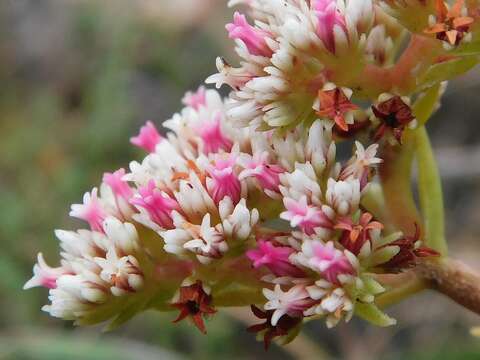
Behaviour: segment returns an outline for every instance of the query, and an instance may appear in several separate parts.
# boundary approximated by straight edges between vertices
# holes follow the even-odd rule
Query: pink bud
[[[138,189],[139,196],[135,197],[130,200],[131,204],[144,209],[148,212],[150,219],[158,225],[165,229],[173,229],[174,226],[171,214],[173,210],[180,210],[179,206],[176,200],[172,198],[167,194],[163,192],[158,188],[156,186],[154,181],[151,179],[147,185]]]
[[[256,28],[248,23],[244,15],[237,12],[234,13],[234,22],[225,25],[231,39],[238,39],[242,40],[251,54],[257,56],[271,57],[273,52],[268,46],[265,39],[270,37],[269,33],[263,30]]]
[[[255,154],[253,158],[244,164],[245,168],[240,174],[240,179],[248,177],[255,177],[258,181],[261,187],[266,190],[270,190],[275,192],[279,192],[280,176],[285,171],[281,166],[273,164],[268,164],[267,161],[268,154],[269,153],[265,152],[260,155]]]
[[[330,220],[321,209],[307,204],[306,196],[303,196],[298,202],[290,198],[284,198],[284,204],[287,211],[281,213],[280,217],[285,220],[290,221],[290,225],[293,227],[299,227],[305,234],[310,235],[315,234],[315,228],[320,227],[331,229],[333,225]]]
[[[91,193],[85,193],[83,200],[83,204],[73,204],[71,207],[70,216],[78,218],[88,222],[90,226],[93,231],[103,232],[103,221],[106,217],[105,211],[98,198],[97,193],[98,192],[97,188],[94,188]]]
[[[210,176],[207,180],[207,189],[217,205],[224,197],[228,196],[235,205],[240,201],[241,193],[241,185],[240,181],[235,173],[234,168],[236,161],[235,155],[231,155],[226,158],[217,157],[213,166],[210,166],[207,170]]]
[[[159,133],[155,126],[151,121],[147,121],[145,125],[141,127],[139,135],[130,139],[130,142],[135,145],[146,150],[151,153],[155,152],[156,145],[162,141],[163,137]]]
[[[123,180],[123,176],[125,175],[125,171],[123,168],[118,170],[113,173],[104,173],[103,182],[109,186],[112,190],[115,196],[122,198],[128,201],[131,197],[133,193],[132,190],[126,181]]]
[[[222,150],[229,152],[231,149],[233,144],[231,140],[224,135],[221,128],[221,124],[222,116],[220,112],[216,112],[214,115],[213,120],[205,121],[200,125],[197,129],[199,135],[203,141],[203,152],[206,154],[212,153],[216,153]]]
[[[182,101],[185,105],[191,107],[196,110],[198,111],[201,107],[206,105],[206,91],[204,87],[202,86],[195,92],[187,92],[184,97]]]
[[[340,26],[341,28],[345,29],[345,18],[337,9],[335,0],[312,0],[312,8],[316,11],[317,19],[318,19],[317,34],[324,44],[327,49],[332,52],[335,52],[334,27],[336,25]]]
[[[344,274],[352,274],[355,272],[350,262],[343,252],[335,248],[332,241],[325,244],[325,245],[319,241],[315,241],[313,244],[313,257],[309,260],[309,264],[320,272],[325,278],[327,280],[332,283],[339,283],[338,276]]]
[[[294,249],[286,246],[274,246],[271,241],[259,240],[257,243],[257,249],[247,251],[246,256],[252,261],[255,268],[262,266],[266,266],[275,276],[287,276],[300,277],[304,275],[304,272],[289,262],[289,257],[294,251]]]

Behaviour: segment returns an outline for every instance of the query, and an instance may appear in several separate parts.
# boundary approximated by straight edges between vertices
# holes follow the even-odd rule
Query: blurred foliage
[[[39,289],[24,292],[21,288],[29,276],[37,252],[40,248],[52,265],[58,260],[58,248],[53,233],[54,228],[73,228],[83,225],[68,217],[68,204],[79,202],[84,192],[100,182],[103,172],[127,166],[130,159],[139,158],[143,154],[128,144],[128,139],[146,119],[161,122],[177,110],[184,92],[199,85],[206,76],[214,72],[214,57],[226,51],[220,47],[225,37],[221,31],[209,31],[210,22],[224,23],[224,14],[216,11],[205,24],[172,29],[161,28],[154,18],[145,16],[134,4],[142,2],[118,0],[114,2],[39,0],[17,0],[0,2],[0,118],[0,326],[0,359],[172,359],[182,358],[177,353],[192,359],[289,359],[292,355],[274,347],[266,354],[261,344],[244,330],[245,326],[222,314],[208,322],[208,336],[201,335],[188,322],[172,325],[175,314],[145,313],[111,334],[102,334],[100,329],[75,329],[71,324],[50,318],[39,310],[46,301],[46,291]],[[434,352],[424,347],[421,352],[412,350],[417,346],[415,335],[394,329],[370,334],[370,341],[377,342],[379,334],[393,338],[392,357],[380,357],[387,359],[480,359],[479,345],[473,341],[460,342],[465,336],[456,338],[457,346]],[[330,332],[318,321],[306,327],[309,337],[332,353],[347,359],[361,359],[360,355],[348,355],[349,349],[363,349],[367,357],[371,347],[366,339],[367,330],[360,321]],[[433,347],[443,340],[436,341],[425,342]],[[221,9],[225,2],[218,0]]]

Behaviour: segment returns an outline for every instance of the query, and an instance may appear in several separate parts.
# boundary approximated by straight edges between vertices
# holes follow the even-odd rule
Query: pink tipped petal
[[[133,193],[132,189],[130,187],[127,182],[123,180],[125,174],[125,170],[123,168],[118,170],[113,173],[105,173],[103,177],[103,182],[107,184],[112,190],[115,196],[122,198],[128,201],[132,197]]]
[[[266,152],[259,156],[255,156],[249,161],[245,164],[245,168],[240,174],[241,179],[248,177],[255,177],[258,181],[261,187],[266,190],[270,190],[275,192],[279,192],[280,176],[278,176],[286,171],[281,166],[273,164],[267,164],[267,158],[268,154]]]
[[[197,128],[198,133],[201,138],[203,142],[203,152],[206,154],[219,152],[221,150],[229,152],[231,149],[233,144],[231,140],[224,135],[221,129],[221,124],[222,116],[220,112],[217,112],[214,116],[213,120],[203,122],[202,125]]]
[[[39,253],[37,257],[37,264],[35,264],[33,270],[34,274],[32,278],[24,284],[24,289],[27,289],[40,286],[45,288],[52,289],[56,288],[56,282],[58,278],[67,272],[62,267],[54,268],[47,265],[43,257],[42,253]]]
[[[184,97],[182,101],[185,105],[190,107],[197,111],[202,107],[206,106],[206,89],[202,86],[195,92],[187,92]]]
[[[214,164],[207,169],[210,176],[207,180],[207,188],[215,203],[218,204],[227,196],[231,199],[234,204],[236,204],[240,201],[241,195],[241,184],[234,170],[234,167],[236,163],[236,157],[232,155],[226,158],[217,157]]]
[[[83,200],[83,204],[75,204],[71,206],[70,216],[81,219],[89,223],[90,226],[93,231],[103,232],[103,222],[106,217],[106,213],[101,204],[97,194],[98,190],[95,187],[90,194],[87,192],[84,196]]]
[[[172,211],[179,211],[180,209],[177,201],[169,196],[156,187],[154,180],[150,180],[147,186],[138,189],[138,195],[130,200],[131,204],[132,204],[147,211],[151,220],[164,229],[173,229],[174,227],[172,216]]]
[[[315,233],[315,229],[319,227],[331,229],[333,225],[325,213],[320,209],[314,206],[309,206],[305,196],[298,201],[288,198],[284,198],[284,204],[287,211],[281,213],[280,217],[285,220],[290,221],[290,225],[293,227],[298,227],[309,236]]]
[[[324,44],[327,49],[332,52],[335,52],[334,31],[335,24],[337,25],[344,29],[345,29],[345,19],[343,15],[337,9],[335,0],[312,0],[312,7],[316,12],[317,17],[318,21],[317,30],[317,34]]]
[[[242,14],[235,12],[234,17],[234,22],[225,25],[231,39],[240,39],[246,46],[250,54],[257,56],[261,56],[270,57],[272,54],[272,50],[268,46],[265,39],[270,37],[270,33],[252,26],[247,22],[246,17]]]
[[[155,152],[156,145],[162,141],[163,137],[159,133],[155,126],[151,121],[147,121],[145,125],[141,127],[139,134],[135,137],[132,137],[130,140],[132,144],[145,150],[151,153]]]
[[[324,245],[324,244],[316,240],[313,244],[313,256],[309,261],[310,265],[318,270],[329,282],[338,283],[338,276],[342,274],[352,274],[355,272],[350,262],[343,252],[334,248],[333,242],[329,242]]]
[[[292,248],[284,246],[274,246],[270,241],[260,240],[257,243],[257,249],[251,250],[246,253],[247,257],[252,261],[254,267],[257,268],[265,265],[271,272],[277,276],[287,276],[300,277],[304,275],[304,272],[289,262],[289,257],[294,251]]]

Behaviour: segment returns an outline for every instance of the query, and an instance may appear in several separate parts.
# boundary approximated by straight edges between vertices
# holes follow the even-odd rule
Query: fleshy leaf
[[[434,85],[440,82],[451,79],[464,73],[473,68],[477,64],[479,63],[479,56],[469,56],[467,57],[461,57],[451,60],[439,63],[432,66],[423,76],[418,79],[418,85],[422,88],[426,88]]]
[[[369,265],[372,267],[382,264],[387,262],[397,254],[400,250],[401,249],[397,246],[389,246],[378,250],[371,256]]]
[[[480,41],[476,41],[474,42],[464,43],[457,48],[451,53],[460,56],[466,56],[479,55],[480,53]]]
[[[364,283],[365,289],[367,292],[376,295],[384,292],[385,288],[378,282],[373,278],[369,276],[364,276],[362,279]]]
[[[357,303],[355,309],[356,315],[369,322],[375,325],[383,327],[391,326],[396,324],[396,320],[392,318],[387,315],[382,311],[373,303],[367,304],[361,303]]]
[[[418,98],[413,107],[413,112],[420,126],[421,125],[425,124],[431,116],[435,110],[437,104],[442,91],[441,83],[438,83],[429,89]]]

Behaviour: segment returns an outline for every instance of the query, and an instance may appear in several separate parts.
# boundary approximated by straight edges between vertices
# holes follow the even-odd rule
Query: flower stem
[[[438,251],[445,256],[447,252],[447,246],[444,231],[444,208],[441,181],[436,162],[427,133],[426,128],[423,126],[415,132],[416,155],[418,167],[418,182],[419,196],[422,213],[424,220],[424,234],[425,244]]]
[[[384,308],[397,303],[425,289],[430,289],[439,292],[448,297],[460,305],[480,315],[480,274],[476,271],[460,261],[449,258],[444,257],[440,258],[429,258],[420,260],[415,268],[405,273],[394,275],[378,275],[378,280],[386,286],[391,287],[389,291],[377,297],[376,304],[379,308]]]
[[[421,218],[414,200],[411,183],[411,178],[412,164],[414,157],[415,144],[413,132],[405,132],[403,146],[389,146],[384,148],[382,155],[384,162],[380,167],[379,172],[385,200],[387,215],[390,221],[386,226],[390,225],[394,231],[400,230],[407,234],[415,233],[415,224],[421,224]]]
[[[426,282],[427,286],[431,289],[435,290],[447,296],[459,304],[475,313],[480,315],[480,274],[462,262],[449,258],[441,258],[437,259],[428,259],[420,262],[414,270],[418,277]]]
[[[385,308],[395,304],[426,289],[427,284],[412,271],[411,271],[397,275],[382,275],[379,279],[382,283],[382,284],[391,286],[391,289],[378,297],[375,302],[378,307]]]

